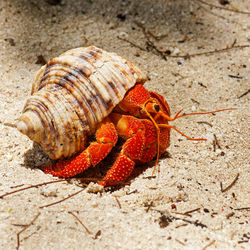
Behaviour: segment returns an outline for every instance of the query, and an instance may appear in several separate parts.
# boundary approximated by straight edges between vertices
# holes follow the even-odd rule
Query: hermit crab
[[[115,146],[119,135],[124,141],[122,149],[110,170],[99,184],[106,186],[116,185],[124,181],[130,176],[135,164],[149,162],[156,156],[156,164],[160,155],[166,150],[170,141],[170,129],[173,129],[190,140],[206,140],[204,139],[192,139],[167,122],[189,115],[215,113],[223,110],[214,111],[203,113],[194,113],[180,115],[181,111],[176,114],[174,118],[170,118],[170,109],[168,104],[160,94],[146,90],[143,85],[147,79],[144,73],[131,62],[114,53],[110,53],[96,47],[91,46],[86,48],[78,48],[70,50],[57,57],[52,59],[44,66],[39,71],[32,86],[32,95],[28,99],[17,123],[17,129],[34,141],[38,142],[51,159],[58,159],[57,163],[42,168],[44,172],[55,176],[67,178],[79,174],[91,166],[95,166],[106,157]],[[88,138],[95,133],[96,141],[88,143]]]

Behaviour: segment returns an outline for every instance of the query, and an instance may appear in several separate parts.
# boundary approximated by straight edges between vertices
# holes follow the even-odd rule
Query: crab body
[[[62,160],[58,161],[56,165],[52,165],[43,167],[43,171],[52,175],[67,178],[79,174],[91,166],[95,166],[108,155],[117,142],[119,135],[124,141],[122,149],[110,170],[104,178],[99,184],[106,186],[116,185],[126,180],[132,172],[135,164],[149,162],[157,155],[157,149],[158,142],[160,147],[159,153],[164,152],[169,144],[170,134],[170,128],[166,127],[160,128],[159,134],[159,143],[157,137],[157,130],[153,122],[149,119],[144,111],[144,106],[146,102],[153,117],[163,110],[168,117],[170,114],[169,108],[163,97],[158,94],[152,92],[148,92],[141,84],[137,84],[130,90],[126,94],[124,98],[115,108],[111,114],[107,117],[97,126],[96,134],[96,141],[91,143],[84,151],[77,156],[70,159]],[[164,117],[159,117],[154,120],[167,126],[168,122]]]

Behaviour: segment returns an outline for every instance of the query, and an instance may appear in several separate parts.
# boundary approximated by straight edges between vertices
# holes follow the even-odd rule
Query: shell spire
[[[43,126],[41,122],[40,117],[34,112],[24,112],[26,113],[22,114],[17,123],[17,129],[22,133],[26,135],[34,141],[38,141],[43,139],[44,137],[44,131]]]
[[[96,47],[91,46],[86,48],[78,48],[70,50],[57,57],[52,59],[45,65],[39,71],[32,86],[31,96],[27,101],[17,124],[17,129],[22,133],[28,136],[30,139],[39,143],[51,159],[58,159],[64,157],[69,157],[78,152],[83,150],[86,146],[88,136],[95,132],[97,124],[110,114],[115,106],[122,100],[127,91],[137,83],[143,84],[147,79],[144,73],[131,62],[121,57],[114,53],[110,53]]]

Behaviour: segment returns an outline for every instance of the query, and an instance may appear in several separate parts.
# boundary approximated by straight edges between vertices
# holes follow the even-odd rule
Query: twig
[[[65,198],[55,202],[45,205],[39,207],[39,208],[43,208],[51,206],[62,202],[78,194],[84,190],[86,189],[82,189],[70,195]]]
[[[200,103],[192,98],[191,97],[191,101],[199,105],[200,105]]]
[[[181,241],[175,238],[176,241],[182,245],[185,246],[185,244]]]
[[[82,222],[73,212],[69,211],[68,213],[72,215],[72,216],[76,218],[76,219],[84,228],[88,234],[92,234],[91,230],[90,232],[89,230]]]
[[[152,36],[152,34],[148,32],[144,26],[140,22],[136,22],[136,25],[140,28],[141,28],[144,35],[147,41],[146,43],[147,47],[145,48],[142,47],[130,41],[125,38],[118,37],[118,39],[125,41],[129,43],[133,46],[138,48],[143,51],[153,52],[153,53],[162,57],[162,59],[167,60],[167,57],[179,58],[183,58],[185,59],[196,56],[205,55],[209,55],[211,54],[224,52],[233,49],[238,48],[242,48],[249,47],[249,45],[239,45],[235,46],[236,40],[236,38],[231,45],[232,46],[226,46],[228,47],[222,49],[204,52],[197,53],[184,55],[171,55],[166,52],[159,50],[151,40],[150,42],[150,37],[148,36]],[[196,0],[199,1],[201,0]]]
[[[25,241],[33,235],[36,234],[36,231],[33,231],[32,233],[23,238],[23,241]]]
[[[20,234],[26,230],[26,229],[32,225],[39,216],[40,214],[40,212],[39,212],[30,223],[25,226],[22,230],[17,233],[17,249],[19,249],[20,245]]]
[[[249,16],[250,12],[247,12],[234,9],[230,9],[216,5],[208,3],[204,1],[200,0],[194,0],[192,1],[196,1],[209,6],[214,8],[221,9],[226,11],[238,13],[243,14],[248,14]]]
[[[249,241],[250,237],[250,233],[245,233],[243,234],[243,238],[247,238]],[[249,236],[247,235],[249,234]]]
[[[202,228],[207,228],[207,225],[206,225],[202,223],[197,220],[196,221],[192,221],[185,219],[181,219],[185,222],[187,222],[196,226],[200,226]]]
[[[216,149],[216,143],[214,139],[213,141],[213,150],[215,153]]]
[[[227,220],[228,219],[234,215],[236,213],[232,212],[226,215]]]
[[[144,34],[144,36],[148,38],[149,34],[145,27],[144,28],[143,24],[137,21],[135,21],[135,24],[140,28],[141,28]]]
[[[229,74],[228,76],[232,78],[241,79],[243,79],[243,77]]]
[[[221,191],[223,193],[227,191],[232,188],[232,187],[237,181],[239,177],[239,173],[238,172],[235,178],[231,184],[225,188],[222,187],[222,183],[220,181]]]
[[[204,247],[201,249],[204,250],[206,249],[215,243],[215,240],[212,241]]]
[[[117,197],[115,197],[115,199],[120,209],[122,208],[121,205],[121,204]]]
[[[213,136],[214,134],[214,139],[215,145],[217,145],[220,150],[221,148],[221,147],[219,143],[216,135],[214,133]],[[215,150],[214,149],[214,151],[215,151]]]
[[[158,41],[159,41],[167,37],[168,35],[169,34],[158,35],[158,36],[153,34],[152,32],[148,30],[148,34],[153,38]]]
[[[248,243],[250,241],[248,240],[240,240],[242,241],[238,241],[238,244],[244,243]]]
[[[250,207],[243,207],[241,208],[234,208],[234,210],[250,210]]]
[[[135,47],[143,51],[148,51],[146,49],[132,42],[125,38],[122,38],[118,36],[117,38],[130,44],[134,47]]]
[[[197,208],[195,209],[189,211],[183,213],[185,214],[189,214],[200,210],[200,208]]]
[[[6,193],[2,195],[0,195],[0,198],[2,198],[9,195],[19,192],[23,191],[24,190],[31,189],[29,188],[34,188],[45,185],[54,183],[66,181],[65,179],[63,180],[56,180],[42,183],[34,185],[31,185],[31,186],[16,190],[15,190],[11,192]]]
[[[205,121],[199,121],[196,123],[201,124],[205,124],[211,127],[212,127],[214,126],[210,123]]]
[[[101,234],[101,230],[98,230],[96,234],[95,235],[94,239],[97,239]]]
[[[148,52],[152,52],[157,55],[160,56],[161,56],[162,59],[167,60],[167,54],[164,52],[158,49],[154,43],[150,40],[150,36],[152,36],[152,33],[149,33],[143,25],[143,24],[139,22],[135,22],[138,27],[141,28],[144,35],[147,41],[146,42],[146,49]]]
[[[150,30],[146,30],[142,23],[141,23],[137,21],[135,21],[135,24],[140,28],[143,30],[144,35],[148,37],[149,39],[149,36],[158,41],[159,41],[164,38],[168,36],[168,34],[161,35],[157,35],[159,36],[153,34]]]
[[[167,60],[167,56],[169,56],[164,52],[158,49],[154,43],[149,40],[147,40],[146,44],[146,48],[148,52],[152,52],[156,55],[161,57],[162,59]]]
[[[136,189],[128,193],[126,194],[129,195],[130,195],[134,193],[137,193],[139,191]]]
[[[154,175],[150,175],[152,176],[143,177],[143,179],[153,179],[157,177]]]
[[[250,89],[248,89],[248,90],[238,97],[238,99],[239,99],[246,95],[250,92]]]
[[[146,213],[148,213],[148,212],[153,205],[153,201],[152,200],[148,206],[147,205]]]
[[[206,10],[205,11],[205,12],[210,14],[214,16],[222,19],[228,21],[226,22],[231,22],[239,25],[237,22],[230,20],[224,16],[222,15],[220,15],[210,10],[210,8],[207,8],[202,5],[203,4],[197,3],[200,9]]]
[[[210,55],[216,53],[220,53],[228,51],[233,49],[244,48],[249,47],[249,45],[238,45],[236,46],[223,48],[221,49],[217,49],[210,51],[206,51],[198,53],[183,55],[169,55],[169,57],[180,58],[184,58],[184,59],[197,56],[206,55]]]
[[[234,47],[237,41],[237,38],[235,38],[231,46],[232,47]]]
[[[26,224],[18,224],[14,223],[10,225],[21,227],[24,227],[28,225]]]
[[[206,225],[202,223],[197,220],[196,221],[192,221],[187,219],[177,217],[170,215],[172,216],[166,216],[163,211],[155,209],[155,211],[159,212],[161,215],[160,220],[164,222],[167,225],[163,226],[165,227],[171,222],[175,220],[180,220],[187,223],[192,224],[196,226],[198,226],[202,228],[207,228],[207,225]]]
[[[249,45],[240,45],[228,47],[220,49],[216,49],[211,51],[206,51],[198,53],[188,54],[188,53],[185,55],[171,55],[157,49],[155,45],[151,42],[147,42],[147,45],[152,48],[155,52],[154,54],[160,55],[162,58],[166,60],[168,58],[166,57],[178,58],[182,58],[187,59],[191,57],[199,56],[204,55],[211,55],[217,53],[221,53],[226,52],[233,49],[239,49],[246,48],[250,47]],[[118,39],[122,40],[143,51],[150,52],[152,52],[152,49],[151,51],[140,46],[124,38],[118,37]]]
[[[184,213],[177,212],[173,212],[173,213],[185,216],[192,217],[192,215]]]
[[[207,86],[200,82],[198,82],[199,85],[204,88],[207,88]]]
[[[17,184],[19,185],[11,186],[9,187],[11,188],[17,188],[23,186],[25,184]]]
[[[181,224],[175,227],[176,228],[178,228],[183,227],[189,225],[186,223],[182,223],[184,224]]]

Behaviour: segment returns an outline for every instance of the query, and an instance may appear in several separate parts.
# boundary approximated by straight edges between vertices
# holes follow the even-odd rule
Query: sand
[[[32,80],[43,63],[69,49],[82,46],[94,45],[119,54],[132,61],[148,74],[149,80],[145,85],[149,90],[158,92],[168,101],[173,115],[182,109],[186,112],[199,112],[227,108],[237,109],[208,115],[188,117],[178,120],[173,123],[179,130],[193,137],[209,139],[205,142],[190,142],[174,131],[171,132],[171,143],[165,154],[161,157],[157,169],[156,178],[149,178],[152,174],[154,162],[137,167],[125,186],[103,190],[93,182],[89,183],[79,178],[29,189],[3,197],[0,201],[0,249],[57,249],[249,249],[249,186],[249,46],[249,14],[239,13],[235,11],[250,12],[249,2],[232,0],[229,5],[224,6],[213,0],[205,1],[217,6],[235,10],[228,11],[218,8],[211,7],[197,0],[183,1],[152,0],[138,1],[79,1],[62,0],[59,5],[56,1],[0,0],[0,138],[0,195],[22,188],[41,183],[53,181],[58,179],[42,172],[38,167],[49,162],[48,157],[26,137],[10,125],[16,122],[30,93]],[[99,166],[82,173],[81,178],[94,177],[100,179],[111,165],[113,160],[112,156]],[[46,205],[61,200],[78,191],[82,192],[57,204],[41,208]]]

